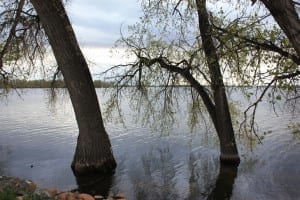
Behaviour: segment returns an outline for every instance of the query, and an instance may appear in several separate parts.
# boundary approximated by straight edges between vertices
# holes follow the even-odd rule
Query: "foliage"
[[[0,34],[1,36],[0,47],[1,74],[3,79],[7,78],[7,76],[21,75],[26,76],[33,71],[32,67],[36,64],[38,58],[42,59],[44,54],[46,50],[45,45],[47,42],[45,35],[39,21],[38,17],[35,12],[32,6],[28,0],[14,1],[5,0],[0,3],[1,16],[0,21]],[[22,64],[25,60],[29,62],[27,67]]]
[[[211,35],[216,46],[225,85],[246,86],[257,87],[256,92],[244,92],[247,97],[255,96],[256,98],[245,111],[245,120],[243,124],[255,131],[254,126],[254,120],[256,108],[265,95],[269,94],[272,103],[281,100],[297,99],[299,95],[297,87],[300,83],[299,77],[300,73],[299,67],[300,59],[295,50],[282,30],[272,19],[268,11],[259,5],[250,6],[251,1],[242,1],[238,4],[228,0],[228,4],[215,1],[209,1],[213,3],[208,5],[210,13],[209,19],[212,26]],[[193,85],[184,73],[189,73],[210,97],[212,97],[212,82],[204,55],[201,38],[198,27],[195,1],[168,0],[164,1],[159,0],[147,1],[141,1],[143,15],[137,23],[128,27],[127,34],[122,36],[116,43],[116,47],[127,49],[127,54],[136,58],[133,62],[125,63],[111,68],[107,73],[117,81],[117,93],[126,85],[137,86],[137,89],[153,86],[174,87],[180,85]],[[284,95],[273,95],[281,90]],[[265,90],[260,90],[261,86],[265,86]],[[121,95],[114,95],[115,98]]]

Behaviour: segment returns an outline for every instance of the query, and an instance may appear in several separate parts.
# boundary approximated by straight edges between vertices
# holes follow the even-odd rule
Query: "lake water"
[[[240,154],[242,159],[237,171],[230,169],[220,168],[219,159],[218,141],[211,125],[207,120],[191,130],[187,122],[189,120],[187,104],[187,98],[179,98],[178,103],[180,108],[174,116],[173,120],[161,117],[156,127],[151,123],[140,123],[144,120],[140,114],[147,111],[137,111],[126,96],[122,101],[124,125],[118,117],[106,122],[105,126],[112,142],[114,154],[118,164],[115,175],[102,181],[98,181],[92,187],[115,193],[123,193],[129,199],[237,199],[250,200],[254,199],[287,200],[300,199],[300,136],[299,129],[290,128],[294,124],[300,122],[300,113],[297,109],[291,112],[290,107],[282,105],[277,108],[275,114],[271,106],[263,101],[259,106],[256,119],[259,127],[259,133],[267,132],[260,145],[253,141],[251,146],[249,140],[242,136],[237,141]],[[62,97],[54,104],[49,104],[48,93],[45,89],[27,89],[22,91],[19,97],[16,92],[11,92],[7,98],[1,98],[0,105],[0,174],[19,177],[32,180],[42,187],[54,187],[63,190],[77,189],[78,185],[70,167],[74,152],[78,133],[77,127],[71,104],[68,97]],[[231,96],[234,103],[240,102],[242,111],[248,104],[241,96],[239,91],[233,91]],[[97,89],[102,108],[108,98],[101,89]],[[161,130],[160,126],[165,124],[174,120],[174,124]]]

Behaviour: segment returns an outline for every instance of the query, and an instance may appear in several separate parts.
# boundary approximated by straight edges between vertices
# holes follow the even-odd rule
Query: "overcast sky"
[[[124,32],[127,26],[135,23],[142,14],[141,11],[139,0],[69,0],[66,8],[74,30],[83,52],[90,64],[89,66],[92,74],[98,74],[103,71],[114,65],[123,64],[126,62],[121,53],[117,54],[111,54],[110,51],[116,40],[120,38],[120,30],[121,26]],[[220,1],[210,5],[211,6],[220,8],[221,7],[226,8],[227,12],[235,8],[228,6],[228,2]],[[230,6],[236,5],[234,4]]]
[[[95,64],[90,64],[90,67],[92,74],[96,74],[106,69],[110,66],[118,64],[122,61],[121,55],[111,55],[110,50],[114,43],[120,36],[120,28],[122,25],[125,29],[129,25],[134,24],[138,19],[140,15],[140,8],[138,0],[70,0],[66,8],[77,38],[80,44],[82,50],[87,60]]]
[[[120,28],[122,24],[126,25],[133,24],[138,18],[140,13],[139,12],[140,8],[137,0],[71,0],[67,6],[67,10],[77,36],[77,38],[81,44],[85,45],[89,45],[106,47],[110,47],[119,37]]]

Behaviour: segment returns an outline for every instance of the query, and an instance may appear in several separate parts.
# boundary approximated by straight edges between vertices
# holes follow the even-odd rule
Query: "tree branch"
[[[149,67],[152,65],[158,64],[163,68],[169,70],[169,71],[177,73],[184,77],[191,85],[200,95],[212,119],[214,123],[216,122],[217,118],[216,113],[215,106],[208,93],[205,87],[200,84],[192,75],[189,71],[189,70],[178,67],[179,63],[176,63],[175,65],[170,62],[167,58],[161,57],[151,59],[144,57],[140,56],[139,58],[140,62]],[[182,61],[181,63],[186,63]]]
[[[267,91],[276,81],[286,79],[290,79],[296,77],[300,75],[300,71],[298,70],[295,71],[295,72],[278,76],[275,76],[268,84],[264,89],[263,91],[256,101],[249,106],[244,112],[244,119],[240,126],[240,131],[241,129],[241,128],[244,124],[244,128],[246,126],[247,116],[248,111],[252,108],[253,108],[252,115],[251,113],[250,128],[252,130],[258,139],[260,143],[261,141],[256,132],[254,128],[254,121],[256,113],[256,112],[259,102],[261,102]]]
[[[216,25],[212,23],[213,27],[217,30],[222,31],[220,32],[225,33],[233,36],[244,41],[249,44],[254,46],[255,47],[263,50],[272,51],[278,53],[283,56],[289,59],[290,59],[298,65],[300,65],[300,59],[297,55],[293,54],[290,53],[284,50],[273,43],[270,42],[266,43],[256,41],[254,38],[249,38],[241,36],[237,33],[233,32],[229,32],[229,31]]]

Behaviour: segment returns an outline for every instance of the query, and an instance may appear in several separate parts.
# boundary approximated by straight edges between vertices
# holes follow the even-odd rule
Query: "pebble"
[[[92,198],[92,196],[88,194],[82,193],[83,194],[79,194],[78,197],[79,199],[84,200],[95,200],[93,196]]]
[[[117,200],[122,200],[126,199],[124,194],[122,193],[118,193],[120,194],[115,195],[113,198]]]
[[[95,200],[104,200],[104,197],[100,195],[96,195],[94,196]]]

